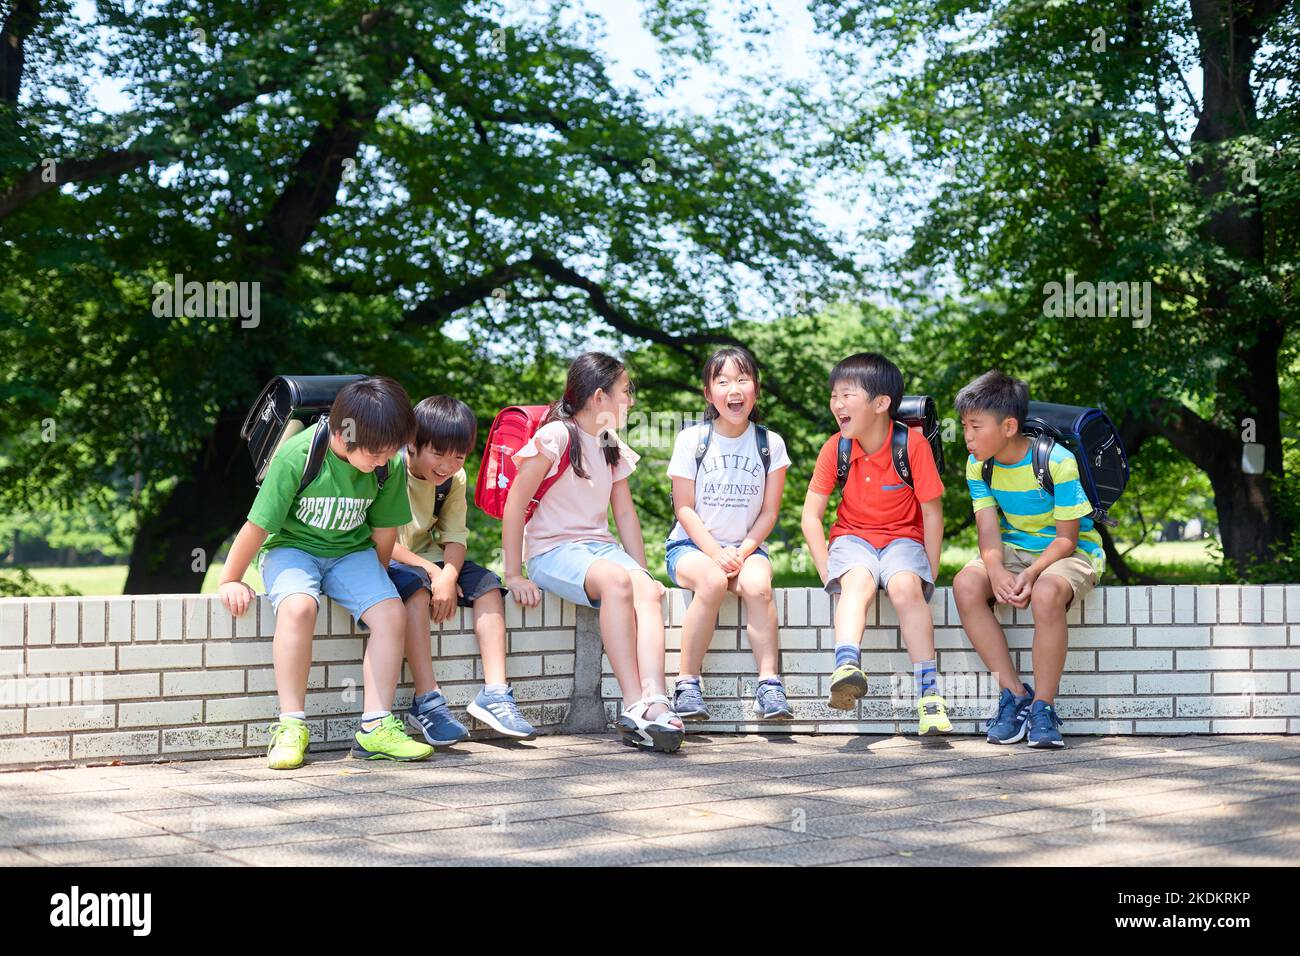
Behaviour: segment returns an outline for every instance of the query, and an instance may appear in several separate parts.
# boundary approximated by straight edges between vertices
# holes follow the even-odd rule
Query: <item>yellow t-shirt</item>
[[[402,545],[421,557],[433,562],[443,561],[444,546],[454,543],[466,545],[468,540],[467,515],[467,473],[463,468],[451,477],[451,485],[438,517],[433,516],[438,481],[431,479],[419,479],[407,472],[407,490],[412,520],[399,529],[398,539]]]

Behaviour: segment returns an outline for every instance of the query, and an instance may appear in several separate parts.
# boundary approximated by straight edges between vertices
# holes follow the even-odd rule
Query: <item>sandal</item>
[[[623,710],[615,724],[624,743],[629,746],[648,748],[667,754],[679,750],[684,738],[684,730],[668,721],[678,718],[671,708],[671,702],[665,695],[651,695]],[[645,719],[646,711],[654,704],[665,704],[669,709],[652,720]]]

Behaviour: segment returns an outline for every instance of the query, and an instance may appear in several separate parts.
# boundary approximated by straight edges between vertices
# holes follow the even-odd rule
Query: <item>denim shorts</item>
[[[683,587],[677,580],[675,572],[678,561],[687,553],[692,550],[703,552],[689,537],[684,539],[671,539],[666,542],[666,563],[667,575],[675,587]],[[753,552],[770,561],[770,557],[764,548],[760,546]]]
[[[399,598],[398,592],[381,566],[374,547],[337,558],[321,558],[292,547],[278,547],[265,552],[259,568],[274,610],[278,610],[281,600],[292,594],[309,594],[319,606],[322,593],[347,610],[362,629],[367,629],[361,618],[369,608],[385,600]]]
[[[459,607],[472,607],[475,600],[493,589],[508,593],[497,576],[489,570],[468,560],[464,560],[457,582],[463,594],[456,600]],[[388,575],[403,602],[419,589],[431,590],[431,578],[423,568],[391,560],[388,567]],[[434,564],[440,568],[444,567],[444,562],[437,560]]]
[[[620,565],[630,571],[639,571],[651,575],[617,544],[592,541],[567,543],[535,556],[526,562],[527,577],[540,588],[574,604],[598,608],[600,603],[589,598],[585,590],[585,578],[590,567],[596,560],[607,560]]]
[[[866,567],[879,587],[887,590],[889,580],[898,572],[912,572],[921,579],[924,599],[928,602],[935,589],[928,556],[923,545],[914,539],[900,538],[891,541],[882,549],[878,549],[862,538],[854,535],[840,535],[830,545],[828,560],[828,580],[824,590],[833,594],[841,592],[840,577],[854,567]]]

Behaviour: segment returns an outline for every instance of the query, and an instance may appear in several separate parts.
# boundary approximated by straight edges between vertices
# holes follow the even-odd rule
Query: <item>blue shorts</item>
[[[690,551],[703,551],[689,538],[671,540],[666,541],[666,565],[668,577],[676,587],[683,587],[677,580],[675,572],[676,566],[681,557]],[[764,548],[761,546],[753,553],[761,556],[770,561],[770,557]]]
[[[475,600],[484,594],[495,589],[503,594],[508,592],[501,584],[500,579],[491,571],[465,559],[458,577],[458,582],[462,595],[458,597],[457,604],[461,607],[472,607]],[[421,588],[431,591],[431,579],[423,568],[390,560],[387,573],[403,602]],[[434,564],[440,568],[444,566],[444,562],[437,560]]]
[[[590,567],[596,560],[607,560],[620,565],[630,571],[639,571],[651,575],[617,544],[593,541],[566,543],[534,557],[526,562],[527,577],[540,588],[574,604],[597,608],[601,605],[587,596],[585,589],[585,578]]]
[[[928,556],[923,544],[913,539],[901,538],[892,540],[881,550],[856,535],[840,535],[830,545],[828,557],[828,580],[824,589],[833,595],[842,592],[840,578],[853,567],[865,567],[879,587],[887,590],[889,582],[895,574],[902,572],[914,573],[921,580],[924,598],[928,603],[935,589]]]
[[[278,547],[265,552],[259,568],[274,610],[278,610],[281,600],[292,594],[309,594],[319,606],[322,593],[345,608],[363,629],[367,629],[361,618],[369,608],[385,600],[399,598],[398,592],[381,566],[374,547],[337,558],[321,558],[292,547]]]

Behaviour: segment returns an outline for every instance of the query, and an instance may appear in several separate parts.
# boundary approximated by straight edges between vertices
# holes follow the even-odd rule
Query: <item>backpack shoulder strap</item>
[[[300,495],[318,475],[323,464],[325,455],[328,450],[330,431],[328,415],[321,415],[317,422],[305,463],[298,490]]]
[[[908,446],[909,436],[909,428],[901,422],[893,421],[891,428],[891,449],[894,467],[899,476],[908,487],[914,491],[914,480],[911,470]]]
[[[1054,495],[1054,480],[1050,471],[1050,461],[1051,455],[1057,444],[1051,435],[1045,431],[1040,433],[1034,438],[1032,446],[1032,468],[1039,485],[1049,496]]]
[[[706,454],[713,432],[713,424],[711,420],[705,423],[703,432],[696,443],[695,454],[695,468],[697,475]]]
[[[994,471],[994,460],[991,456],[990,458],[981,463],[981,470],[982,480],[991,492],[992,490],[991,484]]]
[[[433,510],[434,518],[438,517],[451,488],[455,476],[447,479],[436,487],[435,492],[435,498]]]
[[[852,439],[841,437],[838,441],[836,467],[836,487],[841,489],[845,486],[849,472],[852,447]]]
[[[763,493],[765,496],[767,473],[770,466],[771,454],[768,430],[762,425],[755,423],[755,439],[762,468]]]

